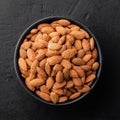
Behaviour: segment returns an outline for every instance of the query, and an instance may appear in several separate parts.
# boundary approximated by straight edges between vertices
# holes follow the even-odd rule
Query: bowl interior
[[[67,105],[75,102],[81,99],[87,95],[93,88],[97,82],[99,78],[101,72],[102,62],[102,57],[100,47],[97,40],[93,34],[86,26],[81,23],[71,19],[72,18],[68,18],[59,16],[51,16],[53,17],[49,17],[42,19],[41,19],[29,26],[23,33],[20,37],[18,41],[15,49],[14,58],[14,65],[15,71],[19,81],[25,90],[32,96],[36,99],[42,102],[47,104],[56,106],[63,105]],[[37,25],[41,24],[42,23],[50,23],[55,20],[62,19],[62,18],[65,19],[69,19],[67,20],[71,21],[71,23],[75,24],[86,30],[89,34],[89,35],[93,37],[95,41],[95,45],[98,51],[98,60],[100,64],[99,69],[97,71],[96,78],[92,84],[91,86],[91,90],[90,91],[83,94],[79,97],[73,100],[69,101],[68,101],[64,103],[53,104],[52,102],[48,102],[43,100],[39,97],[33,92],[32,92],[27,88],[25,84],[24,79],[21,75],[18,64],[19,52],[19,50],[20,46],[25,38],[29,33],[31,29],[37,27]]]

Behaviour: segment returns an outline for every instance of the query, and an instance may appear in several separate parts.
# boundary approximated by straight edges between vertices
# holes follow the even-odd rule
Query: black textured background
[[[72,119],[77,120],[77,119],[84,120],[120,120],[120,61],[120,53],[119,55],[120,47],[120,0],[62,0],[56,1],[58,0],[0,0],[0,120],[68,120]],[[16,77],[13,66],[13,61],[14,49],[18,39],[22,32],[31,24],[37,20],[51,15],[57,15],[68,16],[83,23],[90,28],[97,38],[101,46],[103,57],[103,69],[101,77],[98,83],[95,88],[87,97],[80,101],[72,105],[63,107],[56,107],[48,106],[44,104],[39,102],[31,97],[20,85]]]

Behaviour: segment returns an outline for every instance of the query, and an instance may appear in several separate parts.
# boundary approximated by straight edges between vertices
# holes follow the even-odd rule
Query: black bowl
[[[20,37],[18,41],[15,49],[14,58],[14,65],[15,71],[19,81],[25,90],[33,97],[39,101],[47,104],[57,106],[68,105],[76,102],[82,99],[83,98],[93,89],[97,82],[100,76],[102,65],[102,57],[100,47],[97,40],[93,34],[86,26],[81,23],[71,19],[72,18],[57,16],[53,16],[45,18],[39,20],[28,27],[23,33]],[[90,35],[91,36],[93,37],[95,41],[95,45],[98,51],[98,60],[100,64],[99,69],[97,71],[96,79],[94,81],[91,86],[91,90],[90,91],[83,94],[79,97],[73,100],[65,102],[65,103],[54,104],[51,102],[44,101],[44,100],[39,97],[33,92],[32,92],[27,88],[25,84],[24,79],[21,75],[18,64],[19,52],[19,50],[20,46],[25,38],[29,33],[31,29],[37,27],[37,25],[39,25],[41,23],[50,23],[55,20],[59,20],[57,19],[69,19],[67,20],[71,21],[71,23],[75,24],[86,30]]]

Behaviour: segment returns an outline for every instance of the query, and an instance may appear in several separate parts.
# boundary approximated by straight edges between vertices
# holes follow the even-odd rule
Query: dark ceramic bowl
[[[20,37],[18,41],[15,49],[14,58],[14,66],[16,74],[20,83],[27,92],[33,97],[39,101],[47,104],[57,106],[68,105],[76,102],[82,99],[83,98],[93,89],[97,82],[100,76],[102,64],[102,57],[100,47],[97,40],[93,34],[86,26],[81,23],[71,19],[72,18],[57,16],[53,16],[45,18],[39,20],[28,27],[23,33]],[[98,55],[98,60],[100,64],[99,69],[97,71],[96,79],[94,81],[91,86],[91,90],[90,91],[83,94],[79,97],[73,100],[65,102],[65,103],[54,104],[51,102],[49,102],[45,101],[39,97],[34,93],[29,90],[26,86],[24,80],[24,79],[21,75],[18,64],[19,52],[20,45],[21,45],[24,39],[29,33],[31,29],[37,27],[37,25],[39,25],[41,23],[50,23],[55,20],[62,19],[62,18],[65,19],[69,19],[67,20],[71,21],[71,23],[75,24],[86,30],[90,35],[91,36],[93,37],[95,41],[95,45],[98,51],[99,57]]]

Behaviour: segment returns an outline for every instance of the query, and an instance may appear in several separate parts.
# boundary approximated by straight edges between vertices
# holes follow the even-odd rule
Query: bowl
[[[102,58],[100,46],[96,38],[92,32],[83,24],[79,22],[67,17],[57,16],[49,16],[51,17],[47,17],[39,20],[30,25],[22,34],[19,39],[15,48],[14,57],[14,66],[17,77],[20,83],[25,90],[34,98],[41,102],[45,103],[49,105],[58,106],[68,105],[76,102],[80,100],[86,96],[95,86],[98,81],[98,80],[100,76],[102,65]],[[72,21],[70,22],[79,26],[87,31],[91,37],[93,37],[95,41],[95,45],[98,51],[98,61],[100,64],[98,71],[97,69],[96,77],[94,81],[91,86],[91,90],[90,91],[83,94],[79,97],[73,100],[62,103],[54,104],[51,102],[44,101],[44,100],[39,97],[33,92],[28,89],[25,84],[24,79],[21,75],[18,64],[19,52],[20,45],[21,45],[24,39],[29,33],[31,29],[37,27],[37,25],[41,24],[42,23],[49,23],[55,20],[59,20],[57,19],[66,19],[70,21]]]

